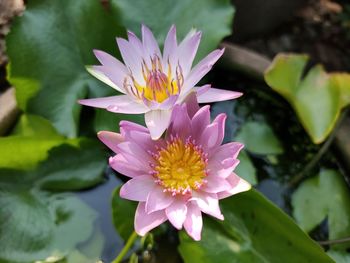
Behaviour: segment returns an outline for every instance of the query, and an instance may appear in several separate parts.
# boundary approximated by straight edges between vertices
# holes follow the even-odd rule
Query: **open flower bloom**
[[[163,53],[162,54],[152,33],[146,26],[142,26],[142,41],[135,36],[132,32],[128,32],[128,40],[117,37],[117,43],[125,65],[115,58],[103,51],[95,50],[94,54],[102,65],[87,67],[88,71],[97,78],[123,94],[123,95],[100,98],[80,100],[80,104],[106,109],[112,112],[130,114],[145,114],[145,121],[153,139],[159,138],[168,126],[172,110],[175,104],[181,104],[188,94],[195,89],[199,103],[207,103],[232,99],[239,97],[242,93],[211,88],[209,84],[199,88],[195,86],[223,54],[224,50],[215,50],[208,55],[193,68],[191,69],[201,37],[201,33],[194,30],[190,31],[183,41],[178,46],[176,38],[176,26],[171,27],[165,41]]]
[[[136,212],[134,224],[136,232],[142,236],[151,230],[167,220],[178,229],[184,228],[193,239],[200,240],[202,227],[202,212],[222,220],[224,219],[219,206],[218,200],[249,189],[251,185],[232,172],[239,162],[237,156],[243,145],[237,142],[233,142],[221,145],[224,136],[225,114],[220,114],[210,124],[210,117],[209,106],[203,107],[196,112],[190,104],[188,111],[185,103],[174,107],[169,127],[164,138],[157,140],[152,140],[148,129],[137,124],[125,121],[120,122],[121,134],[103,131],[98,134],[99,139],[117,154],[110,158],[109,163],[113,169],[131,178],[128,182],[123,185],[120,191],[120,197],[139,202]]]

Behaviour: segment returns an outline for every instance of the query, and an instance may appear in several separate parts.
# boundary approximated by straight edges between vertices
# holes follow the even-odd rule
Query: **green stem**
[[[319,244],[324,246],[329,245],[340,244],[350,242],[350,237],[347,237],[345,238],[333,240],[321,241],[317,241]]]
[[[312,159],[304,168],[304,169],[291,179],[288,185],[290,188],[294,187],[298,184],[307,176],[308,172],[310,172],[321,159],[326,152],[327,152],[331,145],[335,137],[337,132],[344,120],[347,114],[348,110],[349,109],[345,109],[342,113],[335,126],[333,130],[326,141],[321,147],[314,157]]]
[[[125,245],[121,251],[118,255],[113,261],[112,263],[120,263],[127,253],[134,243],[136,239],[138,236],[136,232],[134,230],[133,232],[129,237]]]

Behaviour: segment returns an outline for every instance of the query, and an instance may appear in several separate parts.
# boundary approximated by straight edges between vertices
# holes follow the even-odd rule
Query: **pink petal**
[[[111,112],[117,113],[132,114],[142,114],[148,112],[150,109],[146,106],[143,104],[133,101],[129,99],[128,101],[126,100],[117,104],[111,105],[107,107],[107,110]]]
[[[187,108],[187,111],[190,118],[192,119],[194,115],[198,112],[200,108],[198,104],[196,94],[193,92],[192,92],[184,99],[183,103],[186,104]]]
[[[199,141],[203,132],[205,129],[210,123],[210,107],[211,106],[207,105],[200,108],[193,117],[191,125],[192,125],[192,133],[197,140]]]
[[[194,67],[191,71],[183,86],[183,93],[186,93],[196,85],[202,78],[202,77],[210,71],[212,67],[216,62],[222,55],[224,51],[223,49],[221,50],[215,50],[209,54]]]
[[[147,173],[149,172],[150,168],[150,164],[153,163],[153,159],[151,160],[147,158],[148,160],[148,161],[133,153],[128,153],[124,152],[118,154],[122,154],[124,158],[126,161],[127,162],[131,164],[140,170],[144,171]],[[120,150],[118,147],[118,152],[120,152]]]
[[[187,213],[187,207],[184,201],[182,200],[175,200],[165,211],[168,218],[170,222],[175,228],[180,229],[181,229],[185,221]]]
[[[234,99],[239,97],[242,96],[242,93],[233,91],[219,89],[211,88],[205,92],[197,95],[198,101],[200,103],[208,103],[220,101],[224,101]]]
[[[95,55],[102,65],[109,67],[114,68],[116,72],[120,71],[121,72],[124,74],[126,74],[128,73],[127,69],[124,64],[119,61],[119,60],[107,53],[103,51],[94,49],[93,51]]]
[[[184,77],[186,78],[192,66],[193,61],[197,52],[201,37],[201,32],[190,32],[188,36],[179,44],[177,52],[178,54],[179,64],[181,65]]]
[[[170,123],[168,130],[168,134],[166,135],[178,136],[183,139],[187,139],[191,132],[191,121],[188,115],[187,108],[185,104],[181,105],[176,105],[173,110]]]
[[[126,142],[119,143],[116,148],[118,153],[122,153],[125,156],[129,155],[134,156],[142,163],[147,167],[148,164],[154,161],[150,154],[137,144],[136,142],[132,141],[124,141]]]
[[[130,44],[127,40],[120,38],[116,38],[117,43],[124,62],[131,73],[139,83],[140,85],[144,85],[144,80],[142,76],[142,70],[141,66],[142,62],[142,59],[139,54],[138,50],[135,49],[133,45]]]
[[[192,192],[192,197],[190,200],[195,202],[197,204],[201,211],[212,216],[217,218],[221,220],[225,220],[222,214],[220,209],[217,195],[212,193],[207,193],[195,191]]]
[[[148,129],[141,125],[133,122],[123,120],[123,121],[120,122],[120,127],[121,133],[128,131],[133,131],[133,130],[145,133],[149,133]]]
[[[120,71],[116,68],[102,65],[103,66],[92,66],[92,69],[95,73],[98,72],[110,80],[114,85],[115,86],[112,86],[106,82],[104,82],[119,91],[125,94],[127,93],[124,89],[124,84],[125,78],[129,76],[129,73],[124,71]],[[97,78],[98,76],[93,75]],[[102,80],[103,81],[104,80],[100,78],[100,80]],[[90,72],[91,74],[94,72]],[[116,86],[117,88],[114,87]]]
[[[98,98],[88,99],[79,100],[78,102],[83,105],[100,108],[104,108],[105,109],[110,106],[119,104],[124,103],[126,102],[124,101],[131,101],[130,97],[127,95],[122,95],[118,96],[114,96]]]
[[[142,32],[142,40],[145,52],[149,53],[148,54],[147,57],[152,57],[152,59],[154,55],[157,55],[160,59],[161,57],[161,55],[159,47],[157,42],[153,34],[149,28],[147,26],[143,25],[142,26],[141,30]]]
[[[100,140],[115,153],[117,152],[117,148],[116,146],[120,143],[124,141],[124,139],[122,135],[121,134],[107,131],[99,131],[97,135]]]
[[[86,69],[90,74],[99,80],[103,82],[109,86],[120,92],[125,94],[124,88],[123,87],[123,83],[121,80],[121,78],[117,78],[117,74],[112,76],[116,79],[111,79],[104,73],[102,71],[103,66],[87,66]],[[118,73],[119,76],[123,75],[119,73]]]
[[[208,125],[203,132],[200,140],[202,145],[206,148],[207,148],[208,152],[221,145],[219,144],[221,144],[224,137],[226,114],[221,113],[217,116],[212,123],[212,124]]]
[[[83,105],[100,108],[104,108],[112,112],[118,113],[141,114],[146,112],[150,110],[144,105],[134,101],[127,95],[121,95],[119,96],[104,97],[100,98],[88,99],[79,100],[78,102]]]
[[[138,176],[134,177],[127,182],[121,187],[120,191],[120,195],[122,198],[134,201],[140,201],[145,202],[150,192],[152,192],[155,187],[156,187],[156,183],[154,182],[154,178],[150,175],[141,175],[143,176]]]
[[[171,115],[171,110],[152,110],[154,111],[150,111],[145,114],[145,121],[148,128],[150,132],[152,139],[155,140],[159,139],[167,128],[169,124]]]
[[[163,58],[163,65],[167,65],[169,61],[170,64],[174,64],[176,63],[175,59],[176,55],[177,42],[176,35],[176,27],[173,25],[172,25],[168,33],[164,43]]]
[[[208,193],[217,193],[229,190],[231,189],[231,185],[230,183],[226,181],[226,179],[215,176],[210,175],[205,178],[205,180],[208,182],[200,189]]]
[[[159,187],[154,188],[152,192],[151,191],[149,195],[146,202],[146,207],[145,207],[147,214],[157,211],[166,209],[169,205],[171,205],[174,200],[174,196],[173,198],[170,193],[166,192],[163,192],[164,189],[162,187],[158,186]]]
[[[143,236],[148,232],[161,224],[167,220],[164,210],[154,212],[150,214],[147,214],[145,210],[145,204],[146,203],[142,202],[138,205],[135,215],[135,219],[134,224],[135,230],[138,235]]]
[[[215,160],[217,159],[210,158],[207,167],[208,173],[221,178],[227,178],[232,172],[239,163],[239,160],[231,158],[230,158],[223,160]]]
[[[201,238],[201,233],[203,224],[201,212],[197,206],[195,205],[189,204],[187,207],[187,214],[186,219],[184,223],[184,227],[186,231],[194,240],[199,241]]]
[[[131,141],[138,145],[144,150],[147,152],[150,150],[150,151],[154,151],[156,143],[155,145],[155,143],[152,139],[149,133],[139,132],[141,131],[130,130],[132,131],[126,130],[128,131],[124,132],[125,140]]]
[[[197,97],[204,94],[205,93],[210,89],[211,89],[211,85],[209,84],[207,84],[199,87],[195,87],[194,89],[197,95]]]
[[[157,102],[152,100],[148,100],[147,98],[143,97],[144,102],[150,109],[155,110],[168,110],[173,107],[175,103],[176,103],[178,99],[178,95],[172,95],[167,98],[167,99],[160,103]]]
[[[231,171],[238,165],[239,161],[238,159],[235,159],[231,157],[224,159],[220,159],[216,157],[218,156],[213,156],[209,158],[208,168],[210,171],[215,173],[216,172],[220,171],[222,169],[231,169]],[[224,178],[226,178],[227,177],[222,177]],[[219,176],[221,177],[223,176]]]
[[[109,158],[109,164],[115,171],[119,172],[119,173],[132,178],[132,177],[139,176],[143,175],[147,173],[147,171],[141,167],[136,165],[133,163],[128,162],[122,154],[117,154],[116,156],[112,157]]]
[[[225,144],[218,147],[215,152],[211,153],[211,158],[215,159],[219,161],[220,161],[224,160],[228,158],[232,158],[237,159],[237,157],[240,151],[243,149],[244,145],[240,143],[236,142],[231,142],[226,144]]]
[[[238,176],[234,173],[232,173],[227,179],[231,186],[231,188],[230,190],[219,193],[218,194],[218,198],[221,199],[225,198],[238,193],[247,191],[251,189],[251,185],[246,181]]]
[[[168,110],[173,107],[178,99],[178,95],[172,95],[170,96],[159,105],[159,109],[164,110]]]
[[[141,54],[143,53],[143,46],[141,41],[140,40],[133,32],[129,31],[127,33],[129,42],[134,48],[136,50]]]

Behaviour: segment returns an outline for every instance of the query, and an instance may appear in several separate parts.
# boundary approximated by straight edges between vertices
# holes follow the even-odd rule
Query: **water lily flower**
[[[168,219],[175,228],[180,229],[184,228],[194,240],[200,240],[202,227],[202,212],[222,220],[224,219],[219,206],[219,200],[243,191],[250,190],[251,185],[235,174],[233,170],[239,163],[237,156],[243,146],[241,143],[233,142],[221,145],[224,135],[224,130],[226,114],[219,114],[210,124],[210,106],[205,106],[197,110],[191,105],[187,106],[186,103],[174,107],[169,127],[164,137],[157,140],[152,140],[149,129],[137,124],[126,121],[120,121],[120,134],[106,131],[98,132],[98,138],[117,154],[109,160],[111,167],[118,172],[132,178],[120,188],[120,197],[139,202],[135,215],[134,226],[137,233],[142,236]]]
[[[176,35],[176,27],[172,26],[166,37],[162,54],[151,30],[143,25],[142,30],[142,42],[133,32],[128,32],[128,40],[117,37],[117,42],[124,64],[112,56],[100,50],[94,50],[94,54],[102,65],[92,66],[87,67],[88,71],[97,78],[123,94],[118,96],[80,100],[81,104],[94,107],[103,108],[115,113],[136,114],[145,114],[145,121],[153,139],[158,139],[168,126],[173,107],[177,104],[181,104],[190,92],[195,91],[199,103],[207,103],[232,99],[239,97],[242,93],[212,88],[208,85],[200,87],[194,87],[211,69],[215,62],[220,58],[224,51],[219,49],[212,52],[192,68],[192,64],[200,42],[201,32],[193,30],[189,32],[182,42],[178,46]]]

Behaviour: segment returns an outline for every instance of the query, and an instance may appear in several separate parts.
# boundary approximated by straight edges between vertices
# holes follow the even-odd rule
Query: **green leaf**
[[[19,183],[30,183],[39,186],[44,189],[57,191],[78,190],[90,187],[102,182],[103,178],[103,172],[106,165],[106,157],[101,144],[92,140],[84,139],[66,139],[57,133],[47,120],[39,116],[23,114],[15,128],[12,136],[0,138],[0,146],[2,150],[0,153],[0,175],[2,178],[2,183],[6,182],[10,184]],[[29,172],[9,171],[9,169],[23,170]]]
[[[226,220],[218,221],[209,217],[205,217],[202,235],[202,240],[198,242],[194,241],[183,232],[180,233],[180,243],[179,250],[185,262],[198,263],[216,262],[221,263],[230,263],[237,262],[241,263],[262,262],[275,263],[316,262],[320,263],[333,262],[323,251],[322,248],[313,241],[285,214],[260,194],[254,190],[236,195],[221,201],[221,207]]]
[[[32,0],[27,3],[26,10],[23,15],[16,18],[10,32],[7,37],[7,50],[11,64],[8,68],[8,78],[12,85],[16,87],[16,95],[20,108],[26,112],[40,115],[50,120],[59,132],[69,137],[75,137],[78,132],[79,115],[81,107],[76,100],[86,97],[100,97],[106,94],[111,89],[87,73],[85,65],[96,63],[93,54],[92,49],[101,49],[111,53],[116,52],[115,37],[125,32],[119,27],[118,16],[113,15],[103,7],[100,1],[93,1],[77,0],[73,2],[66,0]]]
[[[337,82],[332,79],[331,75],[328,75],[320,65],[313,67],[303,79],[301,77],[308,58],[304,55],[290,55],[280,54],[275,57],[273,62],[265,74],[265,79],[267,84],[289,101],[296,112],[302,124],[314,143],[321,143],[330,133],[334,127],[339,115],[341,109],[344,105],[340,88]]]
[[[15,127],[11,134],[11,135],[30,136],[34,136],[42,138],[54,138],[61,139],[64,137],[60,135],[59,135],[55,129],[52,125],[48,120],[37,115],[26,114],[22,114]]]
[[[74,247],[79,243],[87,239],[92,232],[93,227],[93,223],[96,217],[96,213],[74,196],[67,195],[57,195],[50,197],[46,197],[36,193],[24,191],[10,192],[0,191],[0,244],[1,248],[0,253],[0,260],[8,261],[27,262],[38,260],[43,260],[49,257],[55,257],[60,258],[65,255]]]
[[[32,115],[22,115],[17,125],[14,130],[14,135],[6,137],[0,137],[0,166],[2,169],[7,168],[28,170],[35,168],[38,163],[39,162],[47,158],[48,152],[50,149],[65,142],[75,143],[73,140],[69,141],[57,133],[50,123],[50,122],[43,118]]]
[[[121,198],[119,194],[120,190],[120,186],[114,190],[114,191],[112,195],[112,203],[111,201],[112,209],[113,222],[117,231],[124,240],[126,241],[133,232],[134,230],[134,219],[137,203],[124,199]]]
[[[51,239],[53,234],[54,222],[51,218],[50,212],[43,202],[36,196],[29,192],[22,191],[14,193],[0,191],[0,244],[1,248],[0,253],[0,259],[4,260],[23,261],[29,261],[32,259],[36,259],[36,257],[32,257],[32,251],[36,252],[42,250]]]
[[[337,263],[349,263],[350,261],[350,254],[346,252],[330,250],[331,251],[327,251],[327,254]]]
[[[336,85],[339,87],[341,99],[341,106],[342,108],[347,106],[350,105],[350,74],[340,73],[332,73],[331,76],[332,80],[335,81]]]
[[[241,151],[238,158],[241,161],[235,170],[235,173],[250,183],[250,184],[255,185],[257,184],[257,179],[256,170],[248,154],[243,150],[244,151]]]
[[[245,149],[253,153],[265,155],[272,154],[283,154],[283,149],[280,143],[273,131],[266,123],[262,123],[250,121],[251,122],[245,122],[243,126],[241,127],[239,132],[235,138],[235,141],[241,142],[245,145]]]
[[[350,194],[347,186],[344,180],[340,174],[333,170],[324,170],[317,176],[307,180],[302,183],[292,196],[293,214],[298,223],[304,230],[308,232],[312,230],[326,218],[328,218],[329,239],[337,239],[346,237],[350,235]],[[333,246],[339,248],[345,248],[350,246],[345,244]]]
[[[91,140],[85,139],[79,139],[77,146],[65,144],[60,145],[54,148],[49,151],[47,160],[40,162],[35,170],[31,170],[27,171],[23,170],[8,169],[0,168],[0,186],[10,188],[25,187],[23,188],[34,187],[55,192],[62,191],[82,190],[94,186],[103,181],[103,173],[107,163],[106,161],[105,154],[102,150],[100,144]]]
[[[124,0],[112,0],[111,4],[118,9],[124,25],[128,29],[138,34],[140,31],[140,25],[144,24],[150,27],[159,43],[163,44],[167,33],[172,25],[176,25],[177,29],[178,39],[181,40],[189,31],[193,27],[203,32],[203,35],[197,58],[202,58],[211,51],[216,48],[222,39],[226,36],[230,35],[231,31],[231,24],[233,19],[234,9],[228,0],[185,0],[179,1],[165,0],[161,1],[155,0],[136,0],[132,1]]]
[[[103,173],[106,166],[106,157],[100,144],[94,141],[85,139],[86,140],[81,139],[80,142],[79,147],[75,147],[65,144],[55,148],[50,151],[48,159],[41,164],[37,172],[39,179],[36,183],[43,189],[53,191],[64,191],[85,189],[93,186],[103,181]]]
[[[96,109],[96,115],[94,121],[94,126],[95,132],[103,131],[104,130],[110,131],[119,132],[119,125],[120,121],[124,120],[133,122],[145,126],[144,118],[144,114],[135,114],[131,115],[125,114],[117,114],[100,109]]]

